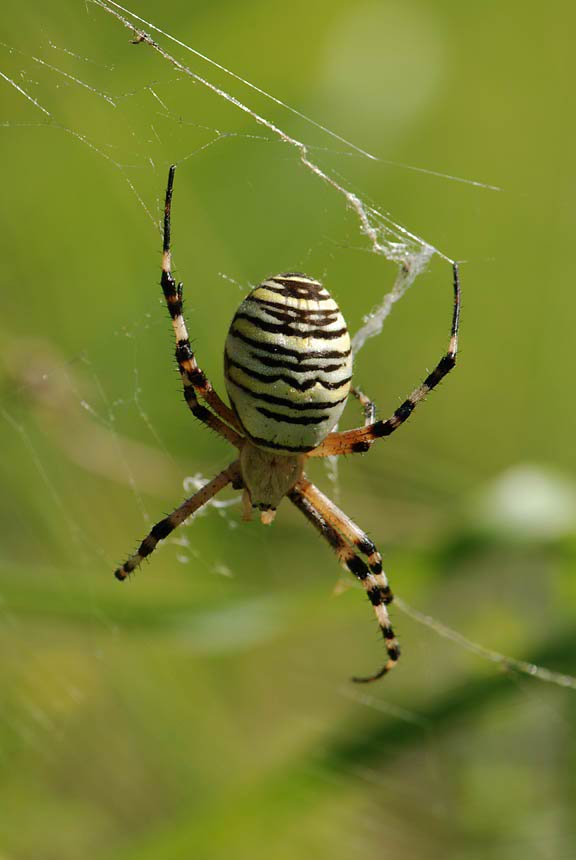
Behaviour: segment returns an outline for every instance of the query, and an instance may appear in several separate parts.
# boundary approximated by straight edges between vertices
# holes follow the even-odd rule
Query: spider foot
[[[114,576],[118,581],[123,582],[130,578],[136,569],[141,563],[146,556],[141,552],[142,548],[142,543],[140,549],[140,550],[132,556],[122,565],[114,571]]]
[[[396,666],[400,652],[396,648],[394,656],[391,655],[386,663],[380,670],[373,674],[368,676],[352,676],[351,681],[355,683],[370,683],[380,679],[387,674]]]

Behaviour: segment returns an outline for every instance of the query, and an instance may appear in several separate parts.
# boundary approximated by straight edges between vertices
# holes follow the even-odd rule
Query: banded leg
[[[369,426],[375,422],[376,414],[376,404],[368,398],[360,389],[354,387],[351,390],[352,395],[359,401],[363,409],[365,418],[364,427]]]
[[[237,447],[241,445],[240,427],[232,410],[222,401],[197,363],[190,342],[182,310],[182,283],[176,283],[171,271],[171,206],[175,165],[170,167],[165,201],[161,284],[171,318],[176,340],[176,358],[183,384],[185,400],[193,414]],[[216,415],[198,402],[197,394],[209,405]]]
[[[114,574],[119,581],[123,581],[140,565],[143,560],[153,552],[160,540],[164,540],[172,531],[180,525],[193,513],[200,508],[231,482],[238,487],[240,474],[238,460],[224,470],[169,515],[155,525],[147,536],[141,543],[136,553],[131,556]]]
[[[324,494],[312,483],[303,477],[298,482],[296,487],[318,512],[324,520],[334,527],[339,533],[363,555],[367,557],[368,566],[381,593],[383,603],[389,605],[393,600],[393,595],[382,567],[382,558],[375,545],[365,532],[361,529]]]
[[[458,263],[453,263],[453,280],[454,302],[450,339],[448,349],[435,368],[426,378],[395,411],[389,419],[377,421],[366,426],[349,431],[332,433],[316,448],[307,455],[311,457],[321,457],[366,452],[376,439],[390,435],[409,418],[417,404],[423,400],[455,366],[458,346],[458,335],[460,308],[460,293]]]
[[[397,664],[400,654],[400,649],[392,628],[380,585],[366,563],[358,556],[353,548],[336,529],[331,523],[326,520],[300,488],[299,483],[288,495],[293,504],[301,511],[323,537],[329,542],[341,564],[357,577],[363,586],[374,611],[385,642],[388,658],[384,666],[378,672],[366,677],[352,677],[353,682],[362,683],[374,681],[386,674]]]

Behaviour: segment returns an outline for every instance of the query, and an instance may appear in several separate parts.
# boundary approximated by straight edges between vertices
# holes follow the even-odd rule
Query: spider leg
[[[376,439],[390,435],[408,419],[415,408],[438,383],[452,370],[456,363],[460,307],[460,293],[458,264],[453,262],[453,283],[454,301],[450,339],[447,351],[430,374],[424,380],[395,411],[391,417],[386,420],[380,420],[350,431],[332,433],[316,448],[307,455],[311,457],[320,457],[366,452]]]
[[[312,483],[303,476],[298,482],[296,487],[326,521],[335,527],[344,538],[350,543],[363,555],[367,557],[368,566],[381,592],[383,602],[387,605],[393,601],[393,595],[382,567],[382,557],[373,542],[365,532],[361,529],[323,493]]]
[[[197,363],[190,341],[182,310],[182,283],[176,283],[171,271],[171,206],[175,165],[170,167],[165,200],[163,242],[162,271],[161,284],[171,318],[176,340],[176,358],[183,384],[185,400],[193,414],[237,447],[241,447],[240,427],[237,418],[229,407],[222,401]],[[197,394],[212,408],[213,412],[198,403]]]
[[[368,398],[360,389],[354,387],[351,389],[351,393],[360,403],[364,412],[365,421],[364,426],[369,426],[375,422],[376,414],[376,404]]]
[[[172,531],[180,525],[193,513],[200,508],[231,482],[238,487],[240,483],[240,474],[238,461],[235,461],[209,482],[191,497],[186,500],[170,514],[155,525],[141,543],[136,553],[131,556],[124,564],[115,571],[115,577],[120,581],[124,580],[141,564],[142,560],[152,553],[160,540],[164,540]]]
[[[353,681],[360,683],[375,681],[393,669],[400,657],[400,649],[391,624],[386,605],[392,597],[380,565],[378,573],[378,562],[374,556],[380,557],[376,550],[369,552],[366,543],[360,551],[368,555],[369,564],[365,563],[357,554],[351,543],[360,548],[360,534],[366,541],[370,540],[343,513],[333,506],[340,516],[338,520],[327,510],[321,513],[316,506],[317,496],[325,498],[312,484],[302,478],[290,492],[288,496],[292,502],[306,517],[331,546],[340,562],[348,570],[361,582],[372,605],[385,643],[388,658],[384,666],[374,674],[366,677],[352,677]],[[337,524],[344,532],[344,520],[349,527],[347,535],[350,542],[338,531]]]

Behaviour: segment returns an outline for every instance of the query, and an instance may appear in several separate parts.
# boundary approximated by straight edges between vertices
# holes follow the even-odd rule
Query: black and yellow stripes
[[[353,453],[361,453],[367,451],[376,439],[389,436],[408,419],[416,407],[456,365],[460,308],[460,290],[458,265],[453,263],[453,288],[454,300],[450,338],[448,350],[442,357],[434,369],[396,410],[390,418],[367,424],[362,428],[340,433],[330,434],[310,455],[320,457]]]
[[[230,483],[237,487],[241,485],[239,465],[237,460],[225,469],[169,515],[155,525],[140,545],[137,551],[120,567],[115,572],[115,577],[121,581],[125,580],[155,549],[159,541],[164,540],[176,528],[197,510],[204,505],[220,491]]]
[[[266,280],[244,299],[232,321],[225,346],[225,380],[233,410],[222,401],[195,360],[183,315],[181,282],[177,284],[171,272],[170,217],[175,167],[171,167],[166,191],[161,283],[176,338],[176,357],[187,403],[193,414],[239,449],[239,459],[154,526],[133,555],[114,572],[117,579],[125,580],[171,532],[227,485],[243,490],[244,517],[248,520],[253,507],[261,510],[261,522],[271,524],[277,507],[286,495],[329,543],[342,565],[360,581],[372,606],[385,642],[387,661],[375,675],[352,679],[361,682],[374,681],[389,672],[399,660],[400,650],[387,610],[393,599],[379,553],[371,539],[304,475],[307,457],[365,452],[376,439],[390,435],[407,420],[417,406],[456,364],[460,302],[458,266],[453,264],[454,307],[448,351],[424,380],[386,421],[375,421],[375,405],[357,389],[352,390],[364,411],[364,427],[342,433],[331,433],[344,408],[350,390],[352,373],[352,349],[346,324],[339,308],[321,283],[297,272],[285,273]]]
[[[400,658],[400,649],[388,615],[387,605],[392,601],[393,597],[382,569],[381,557],[371,540],[342,512],[310,482],[302,477],[288,495],[293,504],[301,511],[323,537],[328,541],[342,565],[347,569],[360,581],[373,608],[384,640],[388,659],[382,668],[372,675],[364,677],[353,677],[354,682],[363,683],[377,680],[394,668]],[[358,556],[358,551],[367,557],[367,562]]]
[[[319,282],[298,273],[287,273],[269,279],[253,290],[242,303],[232,322],[226,343],[225,362],[226,383],[230,399],[245,431],[255,444],[272,450],[296,453],[310,451],[328,434],[340,416],[349,392],[352,370],[352,358],[348,330],[338,306]]]
[[[209,426],[237,447],[241,446],[241,436],[235,431],[239,429],[237,420],[233,412],[217,395],[208,379],[198,365],[191,347],[185,321],[183,316],[182,297],[183,283],[176,283],[171,271],[171,206],[175,166],[170,168],[165,201],[161,284],[172,323],[176,340],[176,358],[184,389],[185,400],[194,416]],[[198,402],[197,394],[211,407],[212,411]]]

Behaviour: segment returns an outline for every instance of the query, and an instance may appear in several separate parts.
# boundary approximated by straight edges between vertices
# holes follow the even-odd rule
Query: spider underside
[[[336,304],[320,283],[300,273],[286,273],[267,280],[248,295],[234,317],[226,343],[225,366],[226,384],[233,409],[224,403],[197,364],[182,313],[182,283],[176,283],[171,272],[171,204],[175,166],[170,167],[165,202],[161,284],[176,337],[176,358],[184,389],[184,397],[193,415],[238,449],[238,458],[152,529],[134,554],[114,574],[122,581],[180,524],[228,485],[243,492],[243,519],[250,519],[254,509],[259,510],[262,523],[271,524],[280,501],[286,496],[329,543],[341,564],[361,582],[372,605],[385,643],[387,658],[382,668],[369,676],[352,678],[358,682],[375,681],[397,664],[400,652],[387,609],[393,598],[382,564],[381,556],[371,539],[304,475],[307,458],[367,452],[375,440],[388,436],[404,423],[418,404],[456,364],[460,302],[458,267],[453,263],[453,312],[448,349],[434,369],[387,420],[375,420],[375,405],[357,389],[351,388],[352,357],[347,326]],[[350,392],[358,399],[364,411],[364,426],[346,432],[328,432],[336,425]]]

